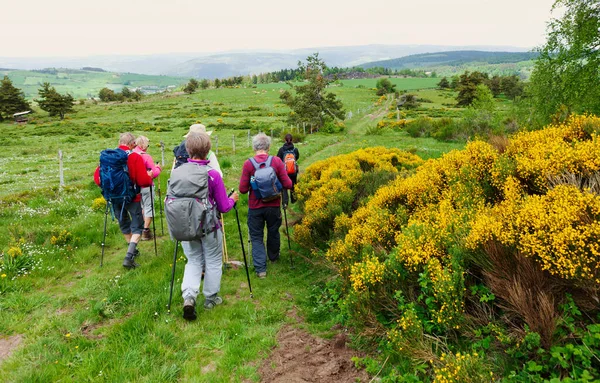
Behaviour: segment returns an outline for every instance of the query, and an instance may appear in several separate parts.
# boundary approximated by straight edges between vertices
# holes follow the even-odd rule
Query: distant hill
[[[431,68],[441,66],[460,66],[469,63],[495,64],[514,63],[536,59],[539,53],[533,52],[496,52],[469,50],[463,51],[452,51],[418,54],[386,60],[375,61],[359,65],[366,69],[376,67],[381,67],[391,69],[402,69]]]
[[[123,73],[127,72],[154,75],[164,75],[203,78],[221,78],[237,75],[255,74],[297,67],[297,62],[316,52],[321,56],[330,67],[351,67],[371,62],[392,59],[409,55],[436,52],[473,50],[484,51],[523,52],[524,48],[499,46],[453,46],[431,45],[374,45],[305,48],[283,51],[234,51],[215,53],[181,53],[129,56],[99,56],[63,58],[59,57],[15,58],[0,57],[0,67],[25,69],[62,68],[79,68],[86,67],[101,68],[107,71]]]
[[[183,78],[167,76],[157,76],[129,73],[118,73],[106,72],[99,68],[77,69],[53,68],[34,70],[22,70],[0,69],[0,78],[6,75],[10,78],[14,86],[24,91],[26,98],[32,99],[38,96],[38,90],[43,82],[49,82],[59,93],[68,93],[77,98],[97,97],[99,90],[105,87],[117,91],[126,86],[133,90],[138,89],[145,93],[153,93],[166,90],[172,90],[187,81]]]

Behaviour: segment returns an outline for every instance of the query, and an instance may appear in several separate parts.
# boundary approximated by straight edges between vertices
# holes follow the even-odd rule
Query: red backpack
[[[284,152],[284,162],[287,173],[288,174],[296,174],[297,170],[296,158],[293,150],[289,150]]]

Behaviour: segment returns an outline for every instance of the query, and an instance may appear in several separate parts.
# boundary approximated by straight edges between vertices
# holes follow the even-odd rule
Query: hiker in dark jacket
[[[186,149],[186,140],[183,140],[180,144],[173,149],[174,157],[175,155],[174,161],[173,168],[177,168],[188,160],[189,156]],[[222,177],[223,174],[220,168],[217,158],[214,152],[210,150],[207,156],[207,159],[209,168],[216,170]],[[205,126],[202,124],[194,124],[190,126],[189,131],[183,138],[187,138],[189,134],[194,133],[205,133],[210,137],[213,131],[207,131]]]
[[[249,193],[248,202],[249,209],[248,214],[248,226],[252,243],[252,257],[256,273],[259,278],[266,278],[267,256],[272,262],[276,262],[280,255],[280,236],[279,231],[282,221],[280,206],[282,198],[276,198],[266,203],[257,197],[250,183],[251,178],[255,173],[255,167],[249,159],[244,162],[238,190],[243,194]],[[254,160],[260,164],[268,160],[271,141],[267,135],[260,133],[253,138],[252,143],[255,153]],[[292,181],[288,176],[283,163],[279,157],[272,156],[271,166],[274,170],[279,181],[284,189],[292,188]],[[265,223],[267,227],[267,250],[263,241],[263,234]]]
[[[140,253],[136,248],[142,234],[144,226],[141,204],[141,195],[138,193],[132,201],[124,206],[120,203],[113,203],[113,211],[118,220],[121,231],[128,245],[127,253],[123,262],[124,267],[130,269],[139,266],[133,259]],[[127,166],[129,176],[133,184],[141,188],[152,186],[152,179],[149,175],[146,169],[143,158],[138,154],[130,151],[135,147],[135,136],[128,132],[120,135],[119,144],[118,148],[127,152],[132,152],[127,156]],[[101,185],[100,178],[100,167],[98,167],[94,174],[94,182],[99,186]]]
[[[285,143],[279,150],[277,154],[284,164],[288,175],[292,182],[292,186],[290,189],[290,195],[291,203],[296,203],[295,185],[297,182],[297,177],[299,169],[297,162],[299,160],[300,156],[298,149],[294,147],[292,135],[288,133],[285,137]],[[288,206],[288,193],[286,188],[282,192],[282,201],[284,208]],[[294,156],[293,161],[291,160],[291,156]]]

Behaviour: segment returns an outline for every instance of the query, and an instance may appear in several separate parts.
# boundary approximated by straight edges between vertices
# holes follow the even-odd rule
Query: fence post
[[[235,134],[233,134],[232,137],[232,151],[234,155],[235,153],[235,149],[236,151],[235,144]]]
[[[58,151],[59,167],[59,185],[61,188],[65,186],[64,178],[63,161],[63,155],[62,150],[59,149]]]
[[[273,140],[273,128],[271,128],[271,140]]]
[[[163,169],[165,165],[164,152],[164,148],[165,146],[163,141],[160,141],[161,151],[162,165]]]
[[[215,154],[217,155],[219,154],[218,147],[218,136],[216,136],[215,139]]]

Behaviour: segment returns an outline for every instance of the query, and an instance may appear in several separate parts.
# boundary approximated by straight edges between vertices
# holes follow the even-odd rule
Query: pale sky
[[[527,48],[542,44],[545,40],[546,23],[550,20],[553,0],[390,0],[355,1],[349,0],[302,0],[294,2],[282,0],[93,0],[0,0],[0,11],[2,18],[0,25],[0,56],[9,57],[44,56],[81,56],[113,54],[144,54],[182,52],[213,52],[242,49],[281,50],[300,48],[373,44],[494,45],[507,45]]]

